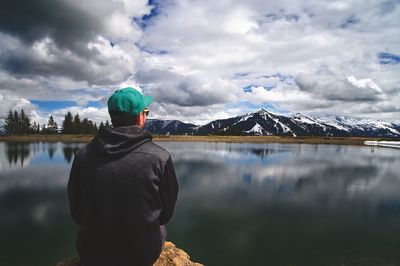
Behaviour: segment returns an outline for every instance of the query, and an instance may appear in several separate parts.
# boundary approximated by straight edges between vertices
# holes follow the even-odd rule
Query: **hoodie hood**
[[[100,154],[106,156],[115,156],[119,157],[124,155],[128,153],[137,148],[146,142],[151,141],[152,137],[150,133],[136,125],[126,126],[114,128],[106,127],[101,127],[97,135],[88,145],[88,152]]]

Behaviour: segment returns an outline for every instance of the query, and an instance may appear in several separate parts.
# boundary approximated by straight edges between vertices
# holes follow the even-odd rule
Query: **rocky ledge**
[[[189,255],[184,251],[178,248],[171,242],[166,241],[164,245],[163,250],[159,258],[153,266],[204,266],[203,264],[192,262]],[[79,259],[66,259],[56,264],[56,266],[80,266]]]

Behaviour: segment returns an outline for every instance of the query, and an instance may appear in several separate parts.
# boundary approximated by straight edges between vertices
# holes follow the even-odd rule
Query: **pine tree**
[[[12,111],[10,109],[6,119],[5,120],[5,127],[7,134],[30,134],[31,132],[31,126],[29,117],[26,115],[24,110],[22,109],[20,115],[17,110]]]
[[[35,134],[37,130],[37,125],[35,120],[31,126],[30,130],[30,134]]]
[[[76,134],[80,134],[81,132],[81,122],[79,114],[78,113],[74,116],[73,125],[73,133]]]
[[[30,124],[30,120],[29,118],[25,113],[24,109],[22,109],[21,112],[19,119],[20,121],[20,133],[23,134],[28,134],[29,132]]]
[[[10,109],[6,119],[5,118],[5,123],[4,127],[8,135],[9,134],[15,134],[15,122],[14,118],[13,113]]]
[[[47,130],[48,128],[48,133],[51,134],[57,134],[58,132],[58,128],[57,124],[54,120],[53,116],[51,115],[49,118],[48,123]]]
[[[93,135],[94,134],[96,134],[97,133],[99,128],[98,127],[96,123],[94,123]]]
[[[73,132],[73,119],[72,114],[73,113],[69,112],[65,115],[64,121],[62,123],[62,134],[72,134]]]
[[[13,134],[19,134],[21,130],[21,126],[20,119],[18,111],[14,110],[13,116],[14,126],[14,130]]]

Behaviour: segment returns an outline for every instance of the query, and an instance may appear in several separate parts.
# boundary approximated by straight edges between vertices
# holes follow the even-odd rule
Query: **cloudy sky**
[[[306,1],[294,0],[267,1],[255,0],[212,0],[166,0],[162,1],[126,0],[34,0],[4,1],[0,13],[0,125],[9,110],[24,108],[36,122],[44,123],[52,113],[60,124],[65,112],[72,111],[97,122],[108,119],[106,101],[110,94],[118,88],[133,86],[154,97],[150,118],[173,119],[200,124],[219,118],[225,118],[262,108],[281,113],[302,113],[316,116],[337,115],[393,121],[400,121],[400,0],[310,0]]]

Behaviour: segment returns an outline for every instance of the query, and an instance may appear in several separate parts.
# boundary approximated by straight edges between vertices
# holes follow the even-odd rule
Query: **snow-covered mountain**
[[[196,125],[182,122],[177,120],[164,120],[150,119],[146,121],[146,130],[153,134],[158,135],[165,135],[169,134],[176,135],[182,135],[192,133],[193,129],[197,126]]]
[[[194,132],[194,134],[202,135],[207,134],[232,135],[261,135],[300,136],[348,136],[348,132],[318,121],[314,118],[309,117],[299,114],[290,117],[270,112],[260,108],[260,110],[236,117],[227,119],[213,121],[203,126],[198,127]]]
[[[169,134],[218,135],[262,135],[266,136],[270,135],[285,136],[356,136],[379,137],[400,137],[400,123],[390,123],[381,121],[359,120],[343,117],[331,117],[317,118],[300,114],[299,113],[289,116],[278,114],[262,109],[242,115],[226,119],[216,120],[201,126],[196,126],[192,124],[188,124],[175,120],[150,120],[146,126],[149,131],[154,134]]]
[[[369,120],[363,119],[358,120],[341,116],[336,116],[334,117],[330,117],[320,118],[319,121],[323,121],[325,123],[347,131],[353,136],[381,137],[400,137],[400,123],[391,123],[378,120],[378,121]]]

